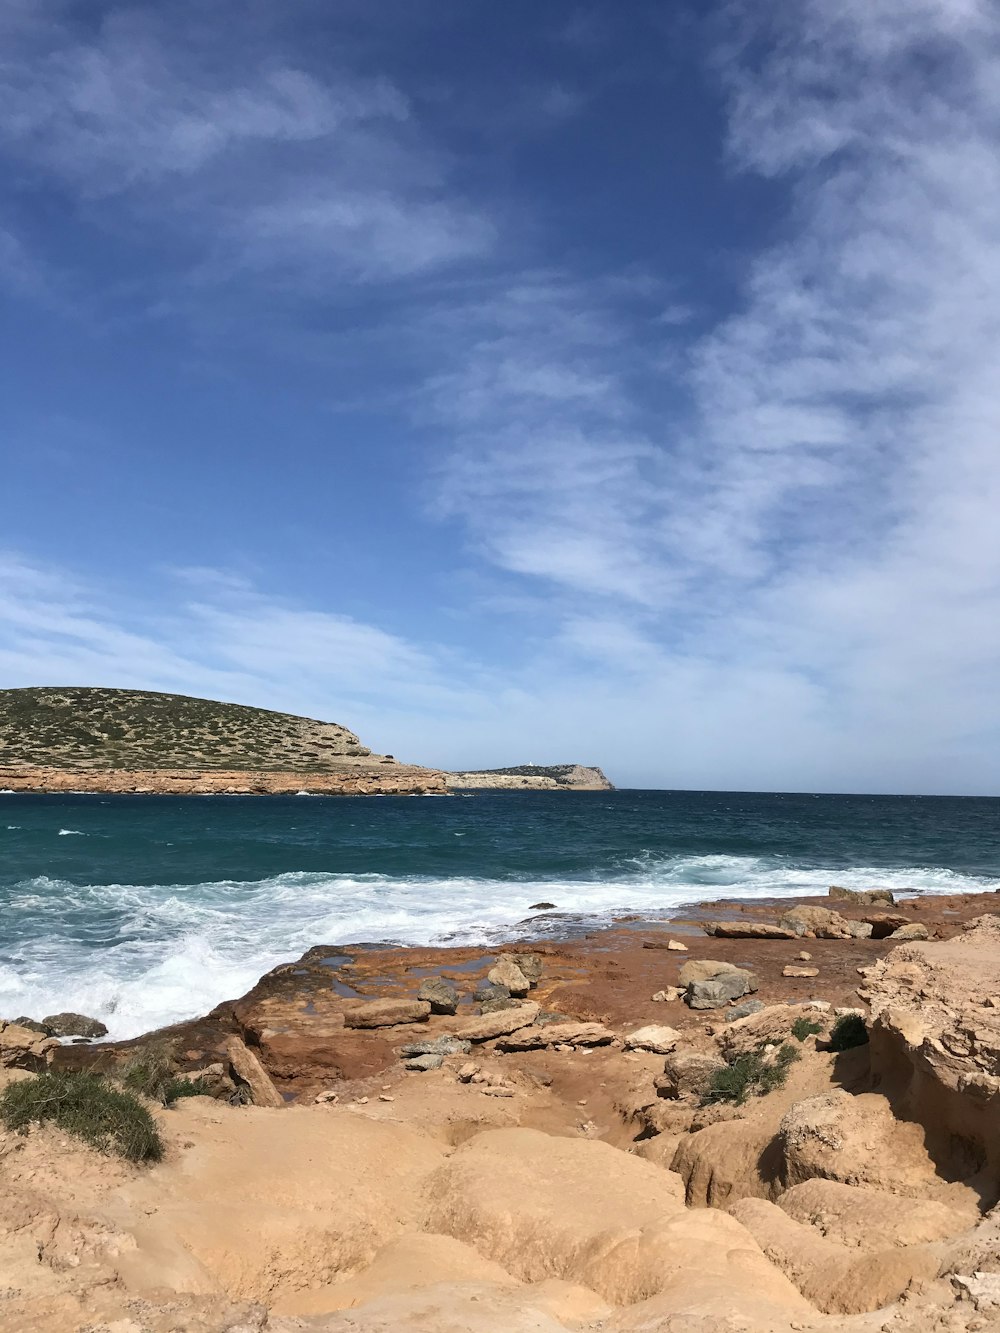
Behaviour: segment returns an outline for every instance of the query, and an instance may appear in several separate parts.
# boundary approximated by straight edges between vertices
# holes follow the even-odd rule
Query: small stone
[[[461,1028],[456,1035],[461,1039],[474,1042],[490,1040],[534,1023],[539,1011],[539,1004],[532,1002],[527,1002],[514,1009],[482,1016]]]
[[[761,1011],[766,1007],[761,1000],[750,1000],[734,1006],[726,1013],[724,1019],[725,1023],[733,1022]]]
[[[479,1003],[511,998],[511,993],[506,985],[499,985],[487,980],[482,980],[477,985],[473,994],[473,999]]]
[[[431,1011],[431,1006],[427,1001],[411,1000],[376,999],[361,1003],[356,1007],[346,1010],[344,1014],[344,1023],[347,1028],[367,1029],[407,1023],[426,1021]]]
[[[829,1012],[832,1006],[830,1002],[820,999],[811,999],[803,1003],[803,1007],[813,1011],[824,1013]]]
[[[395,1097],[389,1094],[383,1093],[379,1093],[379,1100],[383,1102],[390,1103],[395,1101]]]
[[[819,968],[803,967],[787,965],[782,969],[782,976],[788,978],[811,978],[819,975]]]
[[[482,1001],[480,1007],[480,1013],[484,1015],[503,1011],[504,1010],[520,1007],[521,1001],[509,996],[505,998],[499,997],[495,999]]]
[[[687,952],[689,947],[682,942],[674,939],[670,939],[667,944],[667,948],[669,951],[682,952]]]
[[[409,1043],[399,1048],[400,1055],[404,1058],[413,1058],[429,1054],[445,1056],[468,1053],[472,1047],[469,1042],[448,1034],[436,1038],[414,1043]]]
[[[587,1106],[587,1099],[580,1099],[577,1103],[578,1106]]]
[[[663,989],[655,993],[650,999],[654,1002],[672,1002],[678,1000],[683,996],[684,992],[683,988],[670,986]]]
[[[356,1105],[367,1105],[370,1099],[366,1096],[362,1096],[356,1100]]]
[[[856,1016],[864,1018],[866,1015],[866,1011],[859,1007],[842,1006],[834,1008],[834,1016],[837,1018]]]
[[[457,1072],[457,1077],[460,1082],[467,1083],[473,1080],[476,1075],[480,1072],[480,1066],[472,1062],[467,1062],[460,1067]]]
[[[812,957],[811,953],[807,951],[801,951],[797,956],[798,959],[803,962],[807,962],[811,961]]]
[[[339,1094],[331,1089],[318,1093],[314,1100],[315,1104],[321,1104],[336,1103],[339,1099]]]
[[[532,911],[553,910],[556,908],[556,904],[549,902],[543,901],[530,905],[528,910]]]

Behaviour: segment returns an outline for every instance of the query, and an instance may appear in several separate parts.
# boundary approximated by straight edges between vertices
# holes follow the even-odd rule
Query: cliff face
[[[577,791],[606,791],[615,789],[600,768],[566,764],[546,766],[527,765],[498,769],[445,773],[445,779],[450,790],[491,789]]]
[[[293,773],[256,770],[188,771],[159,769],[137,770],[63,770],[52,768],[10,767],[0,766],[0,792],[75,792],[125,794],[192,795],[286,795],[302,793],[313,795],[448,795],[443,773],[418,767],[396,764],[391,760],[383,767],[360,765],[337,772],[319,773]]]

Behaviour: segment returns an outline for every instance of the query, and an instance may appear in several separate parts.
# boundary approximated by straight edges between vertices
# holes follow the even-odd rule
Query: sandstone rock
[[[884,903],[891,906],[895,904],[895,899],[893,893],[887,889],[853,890],[840,886],[832,885],[827,892],[831,900],[851,902],[867,905],[879,903]]]
[[[838,1018],[851,1016],[866,1017],[866,1010],[860,1007],[843,1006],[839,1006],[834,1009],[834,1017]],[[812,1002],[814,1006],[821,1002]],[[831,1007],[827,1003],[826,1008]]]
[[[437,1053],[428,1053],[405,1060],[405,1066],[406,1070],[417,1072],[428,1072],[440,1068],[444,1063],[445,1055]]]
[[[679,985],[685,989],[692,983],[713,979],[724,973],[735,973],[748,982],[747,989],[754,992],[758,987],[752,973],[731,963],[712,960],[689,960],[679,970]]]
[[[517,1008],[483,1016],[460,1028],[455,1035],[461,1039],[473,1042],[481,1042],[514,1032],[520,1028],[533,1024],[539,1012],[540,1006],[534,1002],[525,1002]]]
[[[790,929],[769,923],[753,922],[708,922],[703,927],[706,934],[719,938],[744,939],[768,939],[785,940],[795,938],[795,932]]]
[[[505,986],[512,996],[519,997],[527,995],[530,988],[530,982],[510,955],[502,955],[497,963],[488,973],[488,980],[495,984]]]
[[[41,1024],[52,1036],[63,1037],[80,1036],[90,1038],[98,1038],[106,1036],[108,1032],[106,1025],[100,1021],[75,1012],[63,1012],[43,1017]]]
[[[426,1021],[431,1011],[429,1002],[418,1000],[376,999],[360,1004],[356,1007],[344,1011],[344,1025],[349,1028],[369,1029]]]
[[[807,936],[830,939],[839,938],[850,938],[848,923],[841,914],[830,909],[814,906],[803,905],[793,907],[784,913],[779,920],[780,926],[791,931],[796,936]]]
[[[666,947],[668,951],[683,952],[687,952],[689,947],[682,942],[671,938],[668,941]]]
[[[0,1022],[0,1067],[24,1069],[34,1072],[42,1072],[46,1066],[49,1051],[59,1046],[58,1038],[41,1036],[37,1031],[14,1024]]]
[[[254,1104],[258,1106],[271,1107],[276,1109],[284,1106],[284,1101],[258,1058],[239,1037],[233,1036],[227,1042],[226,1049],[231,1071],[234,1081],[243,1083],[248,1087]]]
[[[317,1094],[313,1102],[320,1105],[327,1104],[336,1104],[339,1100],[339,1095],[336,1091],[330,1090],[325,1090]]]
[[[847,920],[847,930],[852,938],[864,939],[873,937],[874,928],[870,922]]]
[[[685,999],[689,1007],[696,1010],[703,1010],[723,1007],[732,1000],[738,999],[748,992],[757,989],[756,979],[742,969],[720,973],[710,980],[690,982]]]
[[[665,1025],[648,1025],[627,1034],[624,1039],[626,1049],[638,1049],[660,1054],[666,1054],[673,1050],[681,1035],[677,1030]]]
[[[459,1081],[465,1083],[471,1082],[476,1075],[480,1073],[481,1066],[473,1062],[467,1062],[459,1068],[456,1075]]]
[[[504,1050],[523,1050],[564,1045],[572,1047],[590,1047],[610,1044],[614,1039],[614,1033],[598,1023],[572,1021],[525,1027],[498,1039],[498,1046]]]
[[[471,1048],[470,1041],[462,1040],[448,1033],[437,1038],[406,1044],[399,1048],[401,1057],[412,1058],[429,1054],[445,1056],[460,1054],[467,1054]]]
[[[924,1244],[957,1235],[965,1231],[968,1225],[967,1214],[942,1202],[913,1198],[902,1207],[898,1195],[822,1178],[815,1178],[794,1186],[780,1195],[776,1201],[783,1212],[798,1222],[812,1227],[821,1235],[842,1245],[866,1249]]]
[[[900,913],[877,912],[865,914],[863,921],[872,926],[872,938],[879,939],[887,938],[895,931],[910,924],[910,918]]]
[[[457,1011],[459,997],[457,989],[453,984],[442,977],[427,978],[422,984],[417,992],[416,1000],[429,1002],[431,1008],[431,1012],[441,1014],[453,1014]]]
[[[809,951],[800,951],[796,958],[803,962],[807,962],[811,961],[812,955]]]
[[[782,970],[782,976],[788,978],[811,978],[819,975],[819,968],[793,965],[786,965]]]
[[[517,953],[512,956],[514,963],[528,980],[532,988],[536,985],[542,975],[543,965],[541,956],[535,953]]]
[[[678,1099],[701,1096],[708,1088],[715,1073],[725,1067],[724,1062],[718,1054],[681,1048],[669,1054],[665,1061],[663,1074],[654,1079],[654,1086],[667,1098]]]
[[[482,980],[477,985],[473,994],[473,999],[480,1003],[494,1000],[511,998],[511,993],[507,985],[500,985],[488,980]]]
[[[670,986],[663,989],[655,993],[650,999],[654,1002],[672,1002],[681,998],[684,993],[684,989],[680,987],[674,987]]]
[[[909,941],[926,940],[931,936],[927,927],[921,923],[910,923],[893,931],[889,938],[897,940]]]
[[[725,1023],[731,1023],[760,1012],[766,1007],[762,1001],[756,1000],[749,1000],[733,1007],[725,1014],[724,1019]]]

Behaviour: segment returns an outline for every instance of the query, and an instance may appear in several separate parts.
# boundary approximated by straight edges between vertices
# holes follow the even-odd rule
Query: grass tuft
[[[806,1041],[809,1036],[818,1035],[822,1029],[822,1025],[803,1016],[799,1016],[794,1022],[791,1028],[792,1035],[800,1042]]]
[[[868,1043],[869,1035],[864,1019],[859,1015],[844,1015],[836,1021],[832,1029],[829,1041],[829,1048],[836,1052],[848,1050]]]
[[[785,1042],[771,1061],[765,1057],[763,1046],[733,1058],[725,1067],[714,1074],[708,1089],[701,1099],[702,1106],[726,1102],[742,1106],[751,1095],[762,1096],[784,1085],[787,1079],[789,1066],[802,1057],[797,1048]]]
[[[133,1162],[155,1162],[162,1157],[163,1147],[157,1127],[149,1111],[129,1092],[112,1087],[101,1077],[88,1072],[70,1071],[52,1071],[8,1086],[0,1097],[0,1119],[8,1130],[25,1133],[31,1124],[52,1123],[102,1152],[117,1155]]]

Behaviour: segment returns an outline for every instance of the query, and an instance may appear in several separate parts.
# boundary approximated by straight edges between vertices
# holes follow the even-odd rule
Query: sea
[[[824,894],[831,883],[930,894],[1000,890],[1000,803],[999,799],[621,790],[597,793],[478,792],[448,797],[188,797],[0,794],[0,1017],[39,1016],[67,1009],[101,1018],[117,1039],[200,1014],[248,990],[264,972],[318,944],[488,944],[507,939],[570,936],[633,913],[656,918],[707,898],[757,899]]]

